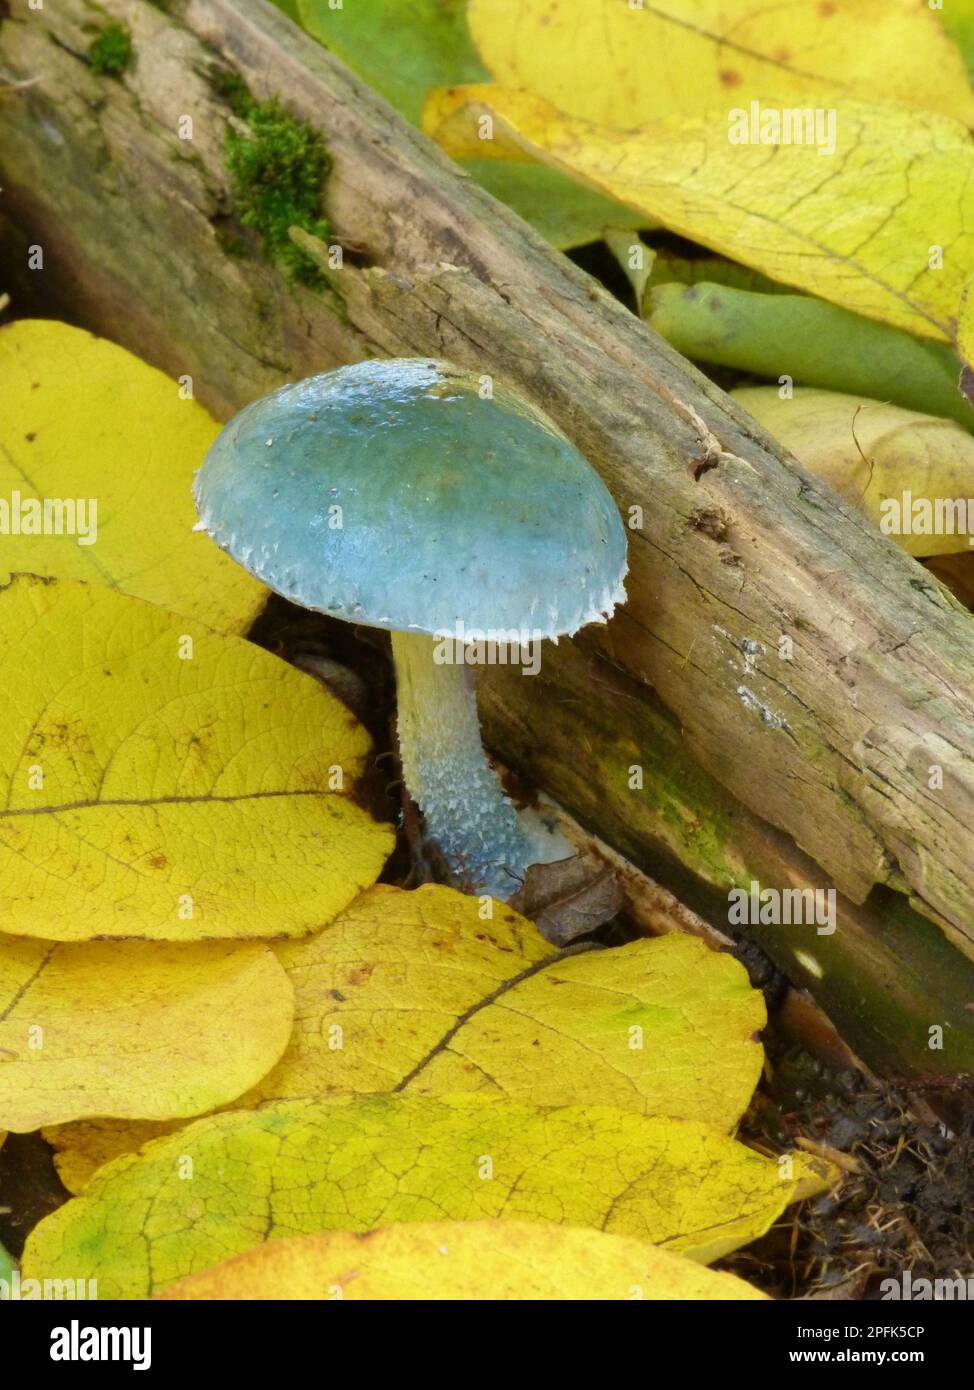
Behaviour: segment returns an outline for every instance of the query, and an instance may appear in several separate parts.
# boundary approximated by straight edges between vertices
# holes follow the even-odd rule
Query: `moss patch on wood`
[[[88,61],[93,72],[100,75],[118,78],[131,65],[133,50],[131,37],[124,25],[113,21],[104,27],[91,43],[88,53]]]
[[[240,118],[246,120],[248,113],[256,103],[245,82],[233,68],[213,67],[207,74],[213,92],[228,105],[233,113]]]
[[[321,189],[331,169],[331,159],[317,131],[284,110],[277,98],[256,102],[240,75],[231,69],[217,68],[209,74],[212,87],[247,130],[231,125],[226,136],[225,161],[230,177],[234,210],[242,223],[258,232],[265,253],[281,268],[289,280],[320,290],[335,291],[327,276],[289,236],[290,229],[297,226],[324,243],[332,231],[321,211]]]

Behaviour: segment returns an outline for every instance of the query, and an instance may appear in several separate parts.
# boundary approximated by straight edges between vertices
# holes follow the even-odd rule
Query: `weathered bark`
[[[690,758],[676,722],[637,682],[576,644],[561,643],[534,679],[497,667],[480,684],[480,702],[488,734],[522,772],[542,786],[631,861],[678,892],[680,899],[722,930],[739,936],[742,929],[728,924],[728,889],[752,884],[826,891],[835,886],[794,842],[732,796]],[[903,896],[880,888],[861,906],[836,891],[834,925],[750,925],[745,930],[793,983],[808,989],[855,1052],[874,1070],[890,1077],[974,1073],[974,968],[931,921],[912,910]],[[943,1029],[942,1049],[931,1050],[931,1029]],[[632,768],[642,769],[642,789],[630,789]]]
[[[520,763],[610,843],[645,864],[664,842],[670,855],[723,892],[735,877],[788,887],[790,871],[845,894],[843,925],[833,938],[812,938],[812,957],[835,962],[809,983],[833,1014],[849,1022],[862,1055],[915,1071],[963,1069],[920,1039],[930,997],[947,1007],[969,1066],[974,972],[914,911],[863,905],[875,884],[899,888],[964,951],[974,956],[974,759],[974,622],[940,585],[795,464],[734,404],[589,279],[470,182],[341,65],[261,0],[172,0],[163,10],[140,0],[64,0],[38,11],[11,0],[0,30],[0,83],[33,82],[0,95],[0,143],[9,288],[23,312],[41,277],[45,301],[172,372],[192,374],[198,396],[223,415],[282,381],[368,354],[438,354],[512,382],[554,416],[603,474],[627,520],[641,507],[643,523],[630,531],[630,602],[606,630],[547,656],[541,681],[494,673],[484,684],[491,739],[506,761]],[[224,250],[234,220],[222,150],[229,113],[210,80],[216,65],[231,65],[259,98],[274,95],[321,130],[335,162],[324,203],[339,236],[365,253],[336,277],[343,303],[286,284],[253,245],[245,257]],[[124,20],[133,35],[136,65],[118,80],[93,75],[84,60],[93,29],[109,17]],[[706,819],[715,803],[726,825],[720,865],[708,870],[691,833],[675,833],[671,817]],[[678,797],[628,791],[627,767],[639,762],[666,787],[673,776],[658,754],[657,739],[682,771]],[[44,272],[24,271],[27,243],[44,245]],[[797,973],[783,927],[766,944]],[[943,791],[929,790],[929,765],[943,767]],[[854,1023],[882,997],[889,1014]],[[182,115],[193,116],[193,140],[177,138]],[[782,637],[793,639],[794,660],[778,656]]]

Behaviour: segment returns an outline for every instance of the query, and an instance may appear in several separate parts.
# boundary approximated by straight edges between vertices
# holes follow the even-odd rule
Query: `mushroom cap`
[[[537,637],[558,637],[608,615],[625,598],[626,536],[616,505],[594,469],[544,414],[496,383],[492,398],[482,399],[480,376],[430,359],[368,360],[284,386],[240,411],[214,441],[193,485],[202,529],[254,576],[283,596],[305,607],[378,628],[453,634],[457,629],[530,631]]]

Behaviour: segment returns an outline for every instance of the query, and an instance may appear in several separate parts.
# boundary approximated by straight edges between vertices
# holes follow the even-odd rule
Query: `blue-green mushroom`
[[[423,814],[427,836],[439,849],[457,883],[505,899],[517,890],[529,865],[565,856],[564,841],[549,839],[507,799],[482,749],[471,668],[480,661],[514,661],[525,672],[537,671],[539,644],[605,619],[625,596],[626,534],[612,497],[587,461],[543,413],[507,389],[447,363],[422,358],[362,362],[282,387],[240,411],[215,440],[194,483],[200,528],[254,576],[290,601],[350,622],[390,630],[397,678],[399,744],[405,785]]]

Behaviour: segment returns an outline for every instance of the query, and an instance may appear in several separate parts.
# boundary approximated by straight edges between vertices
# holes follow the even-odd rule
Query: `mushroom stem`
[[[394,631],[391,635],[398,690],[398,734],[403,775],[408,791],[424,815],[427,836],[442,852],[452,873],[469,887],[479,888],[504,901],[517,891],[529,865],[548,857],[539,841],[523,825],[488,762],[481,741],[474,689],[465,666],[434,661],[434,639],[424,634]]]

